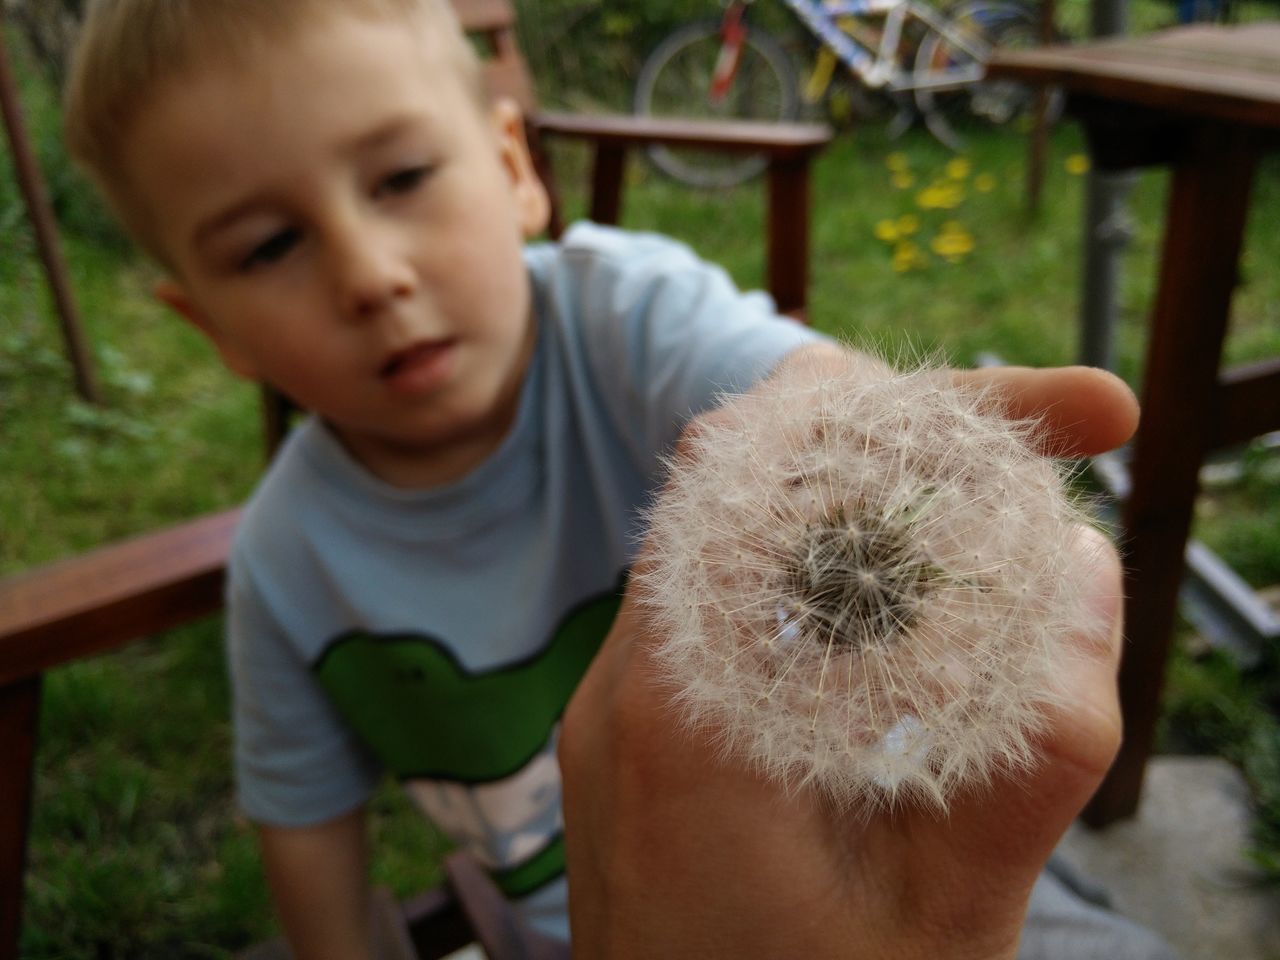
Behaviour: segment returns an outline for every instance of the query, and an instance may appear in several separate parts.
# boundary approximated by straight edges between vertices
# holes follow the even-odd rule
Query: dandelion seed
[[[666,638],[655,653],[662,670],[682,693],[677,699],[690,723],[709,731],[728,750],[793,789],[816,788],[844,807],[868,810],[905,801],[945,806],[963,785],[988,781],[1001,766],[1032,764],[1046,704],[1058,703],[1064,664],[1073,654],[1060,638],[1089,621],[1085,596],[1088,571],[1073,549],[1082,512],[1068,500],[1054,464],[1032,451],[1035,424],[1003,418],[995,398],[976,387],[954,387],[936,371],[920,370],[875,380],[814,377],[804,385],[778,380],[730,403],[692,439],[691,462],[678,465],[649,517],[653,563],[636,581]],[[740,551],[742,561],[720,562]]]

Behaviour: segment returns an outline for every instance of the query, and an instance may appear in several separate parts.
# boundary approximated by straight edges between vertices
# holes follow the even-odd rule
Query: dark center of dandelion
[[[808,526],[787,566],[787,588],[793,599],[789,614],[805,636],[821,644],[835,644],[860,650],[879,642],[888,642],[911,627],[917,618],[921,600],[928,594],[933,567],[913,546],[908,525],[862,516],[846,519],[842,512]]]

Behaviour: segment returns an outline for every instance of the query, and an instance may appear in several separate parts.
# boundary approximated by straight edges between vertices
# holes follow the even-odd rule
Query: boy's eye
[[[298,230],[292,229],[284,229],[273,234],[264,241],[253,248],[240,264],[241,270],[248,270],[255,267],[273,263],[283,258],[296,244],[299,238]]]
[[[376,192],[381,195],[397,195],[411,192],[419,186],[426,178],[430,172],[430,167],[423,165],[399,170],[384,178],[378,185]]]

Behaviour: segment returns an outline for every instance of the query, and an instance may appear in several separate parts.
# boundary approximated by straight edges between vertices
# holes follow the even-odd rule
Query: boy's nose
[[[417,278],[411,262],[398,249],[392,238],[378,237],[372,231],[355,232],[346,242],[336,245],[331,267],[338,286],[344,314],[354,320],[363,320],[375,316],[398,300],[412,295],[417,288]]]

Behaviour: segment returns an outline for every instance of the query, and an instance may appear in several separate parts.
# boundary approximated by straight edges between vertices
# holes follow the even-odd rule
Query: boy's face
[[[481,111],[456,67],[415,24],[334,15],[304,29],[246,66],[205,68],[173,84],[137,119],[125,161],[176,277],[159,294],[210,336],[234,372],[269,382],[330,422],[349,449],[377,475],[403,485],[444,481],[462,474],[498,445],[510,424],[533,343],[528,281],[521,254],[522,241],[544,227],[548,200],[530,165],[517,110],[509,104]]]

